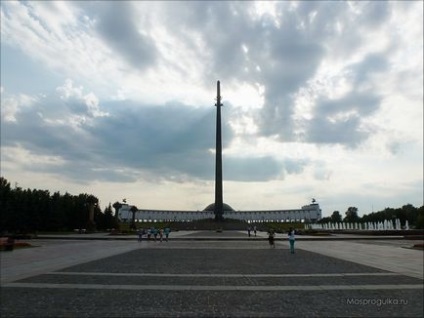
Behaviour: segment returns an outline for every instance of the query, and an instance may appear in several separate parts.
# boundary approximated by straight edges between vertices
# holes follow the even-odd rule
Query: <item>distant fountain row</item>
[[[403,230],[409,230],[409,224],[407,219],[403,228],[402,228],[400,219],[396,218],[393,222],[392,220],[387,220],[376,222],[366,222],[362,223],[354,222],[353,223],[341,222],[318,224],[305,224],[305,229],[324,230]]]

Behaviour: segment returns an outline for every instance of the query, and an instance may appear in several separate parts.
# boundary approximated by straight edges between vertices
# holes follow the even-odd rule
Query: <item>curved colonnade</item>
[[[304,206],[300,209],[281,210],[247,211],[224,211],[224,218],[233,219],[244,221],[249,223],[256,222],[311,222],[313,223],[321,219],[321,209],[317,203]],[[173,221],[178,222],[189,222],[204,219],[214,219],[214,212],[210,211],[184,211],[162,210],[157,210],[139,209],[135,214],[134,218],[136,222],[169,222]],[[118,218],[123,222],[129,222],[132,218],[131,206],[127,205],[123,205],[118,212]]]

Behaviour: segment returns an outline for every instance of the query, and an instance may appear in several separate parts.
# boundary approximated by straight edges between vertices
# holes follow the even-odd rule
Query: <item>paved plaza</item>
[[[270,248],[265,238],[266,234],[261,232],[255,237],[248,238],[245,232],[186,232],[173,233],[169,242],[138,242],[134,236],[131,240],[120,240],[40,239],[32,242],[40,247],[22,249],[1,253],[1,317],[295,317],[423,317],[423,251],[408,248],[412,243],[399,240],[388,241],[355,240],[297,241],[295,254],[290,254],[286,240],[276,240],[276,248]]]

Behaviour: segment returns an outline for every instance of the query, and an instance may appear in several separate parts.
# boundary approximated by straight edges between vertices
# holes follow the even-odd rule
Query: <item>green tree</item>
[[[115,219],[118,220],[118,214],[119,210],[122,206],[123,205],[119,202],[116,202],[112,205],[115,210]]]
[[[415,226],[418,229],[424,229],[424,206],[421,206],[417,211],[417,220]]]
[[[323,217],[325,218],[321,218],[317,223],[322,224],[330,223],[331,221],[331,217]]]
[[[118,228],[118,225],[116,220],[113,214],[113,212],[111,204],[109,202],[109,204],[105,209],[103,215],[104,213],[104,222],[103,229],[107,229]]]
[[[138,208],[136,206],[132,206],[130,209],[130,210],[132,213],[132,217],[130,227],[132,229],[136,229],[135,220],[135,215],[138,210]]]
[[[78,228],[83,228],[91,224],[88,221],[97,219],[101,219],[103,216],[98,206],[98,200],[94,195],[82,194],[75,196],[68,193],[61,195],[58,191],[51,195],[48,190],[28,189],[24,190],[16,185],[13,189],[5,178],[0,176],[0,232],[20,232],[51,231],[70,230]]]
[[[31,210],[32,214],[31,219],[31,229],[30,227],[31,232],[36,232],[43,229],[46,224],[43,224],[44,216],[49,214],[50,210],[51,202],[51,198],[50,194],[48,190],[39,190],[33,189],[31,195],[31,199],[32,205]],[[57,215],[55,219],[59,219]],[[47,219],[51,220],[52,218]]]
[[[411,225],[416,225],[418,217],[418,209],[416,208],[411,204],[407,204],[407,205],[402,206],[402,210],[404,213],[405,219],[405,223],[407,219],[409,223]]]
[[[95,216],[96,208],[98,205],[99,200],[93,195],[88,195],[86,199],[86,202],[88,206],[88,218],[87,229],[90,231],[94,231],[96,228]]]
[[[12,203],[13,199],[13,193],[9,182],[4,178],[0,176],[0,212],[1,210],[0,217],[0,232],[4,232],[10,229],[11,221],[13,214],[13,207]]]
[[[71,230],[77,228],[74,217],[72,216],[70,203],[71,197],[68,193],[61,195],[60,192],[55,192],[50,198],[50,202],[48,211],[42,215],[42,224],[41,228],[45,231],[50,231]]]
[[[355,207],[349,207],[347,211],[345,213],[346,216],[345,217],[343,220],[345,222],[359,222],[360,219],[358,215],[358,209]]]
[[[332,223],[341,222],[342,222],[342,217],[339,211],[334,211],[331,216],[330,219]]]

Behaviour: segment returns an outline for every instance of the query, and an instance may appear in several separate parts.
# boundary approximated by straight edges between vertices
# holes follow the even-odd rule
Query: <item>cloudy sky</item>
[[[327,217],[336,209],[343,214],[349,206],[357,206],[361,215],[391,207],[397,208],[409,203],[417,207],[423,204],[423,1],[297,2],[191,2],[75,2],[41,1],[25,2],[1,1],[1,174],[13,185],[71,194],[90,193],[98,197],[102,206],[124,199],[140,208],[190,210],[201,210],[214,200],[214,169],[216,80],[220,80],[222,97],[224,201],[237,210],[293,209],[309,203],[314,197]]]

